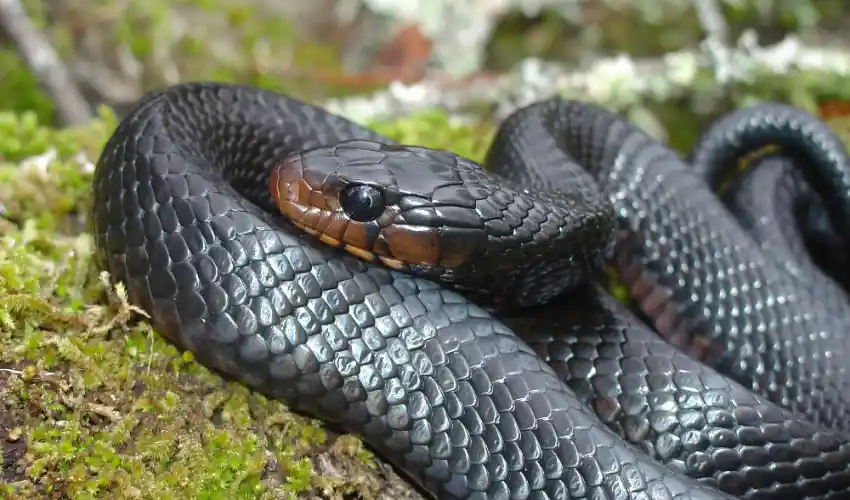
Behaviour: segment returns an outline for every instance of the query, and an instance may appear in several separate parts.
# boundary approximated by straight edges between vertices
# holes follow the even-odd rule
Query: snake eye
[[[360,222],[367,222],[376,219],[382,214],[385,208],[385,202],[381,191],[374,187],[366,185],[352,185],[343,190],[339,195],[339,202],[342,208],[351,219]]]

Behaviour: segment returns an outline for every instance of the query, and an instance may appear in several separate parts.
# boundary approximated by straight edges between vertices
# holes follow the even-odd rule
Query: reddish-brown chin
[[[291,195],[287,195],[290,185],[296,181],[303,180],[304,171],[302,166],[299,161],[285,160],[271,168],[268,180],[268,188],[275,201],[279,201],[283,198],[287,198],[291,201]]]
[[[291,162],[284,162],[271,169],[268,180],[268,188],[281,213],[295,223],[308,208],[308,202],[313,190],[303,178],[300,166]]]

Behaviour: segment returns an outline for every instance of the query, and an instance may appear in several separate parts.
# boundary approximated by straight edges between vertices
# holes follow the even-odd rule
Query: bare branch
[[[91,108],[83,97],[62,61],[44,35],[38,32],[28,17],[19,0],[0,0],[0,28],[15,45],[15,49],[23,61],[53,102],[61,125],[81,125],[91,120],[93,116]]]

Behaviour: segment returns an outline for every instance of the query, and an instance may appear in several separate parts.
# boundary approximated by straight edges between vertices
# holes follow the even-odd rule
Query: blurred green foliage
[[[81,52],[84,39],[95,40],[105,58],[130,57],[142,66],[142,90],[148,90],[165,85],[174,79],[209,80],[244,83],[314,99],[351,94],[353,89],[334,84],[316,85],[313,76],[318,70],[334,71],[340,66],[338,47],[331,43],[308,42],[297,38],[289,19],[275,9],[259,10],[256,2],[247,3],[236,0],[128,0],[120,3],[113,0],[64,0],[53,2],[23,0],[24,6],[36,26],[43,29],[60,55],[67,58]],[[0,50],[0,110],[33,111],[44,123],[50,123],[54,107],[10,46],[4,45]],[[364,86],[359,92],[368,91]]]

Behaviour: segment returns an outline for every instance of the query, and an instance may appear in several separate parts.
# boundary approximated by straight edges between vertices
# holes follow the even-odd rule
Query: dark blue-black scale
[[[190,82],[147,94],[124,118],[104,148],[94,175],[92,224],[99,264],[126,284],[131,301],[150,313],[155,330],[205,363],[294,409],[335,423],[360,436],[386,460],[440,499],[837,499],[850,497],[846,303],[825,301],[807,279],[789,273],[788,256],[768,251],[722,203],[698,170],[614,114],[583,103],[552,98],[519,110],[502,124],[486,159],[491,175],[449,153],[396,147],[386,138],[318,108],[278,94],[229,84]],[[401,178],[414,190],[467,189],[482,207],[477,227],[511,265],[520,248],[545,242],[541,235],[569,236],[576,250],[554,271],[567,277],[560,282],[533,275],[521,290],[530,299],[551,296],[551,286],[565,288],[557,301],[500,320],[443,284],[360,261],[294,229],[281,218],[267,190],[267,172],[288,153],[353,139],[363,141],[360,147],[339,148],[349,159],[377,166],[415,156],[429,171],[409,169]],[[791,143],[805,135],[804,148],[792,148],[787,161],[803,166],[839,229],[847,224],[850,202],[832,199],[848,192],[846,154],[826,128],[799,110],[764,104],[741,112],[723,131],[744,123],[776,133],[727,136],[755,149],[765,142]],[[716,347],[720,355],[702,362],[669,345],[591,280],[606,260],[617,228],[640,235],[642,243],[617,246],[662,286],[668,287],[689,332]],[[561,192],[564,200],[543,200],[569,209],[546,215],[534,195],[547,190]],[[498,175],[527,188],[527,193],[498,186]],[[459,230],[476,225],[461,205]],[[420,220],[435,224],[438,214],[423,205]],[[453,189],[444,180],[459,176],[463,182]],[[452,224],[451,213],[440,210],[442,224]]]

